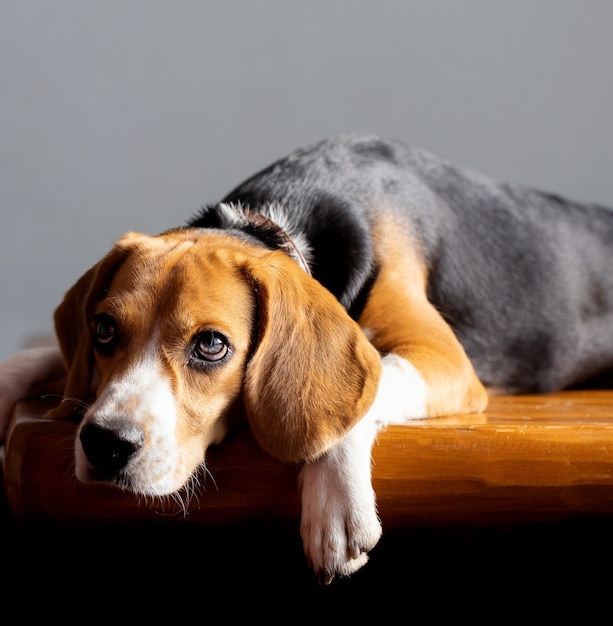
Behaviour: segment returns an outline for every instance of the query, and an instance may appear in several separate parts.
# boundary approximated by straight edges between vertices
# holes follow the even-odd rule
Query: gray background
[[[496,178],[519,181],[574,197],[613,205],[613,36],[613,3],[609,0],[307,0],[200,1],[191,0],[0,0],[0,195],[2,214],[0,249],[0,359],[37,336],[52,332],[51,315],[66,289],[128,229],[154,234],[182,223],[202,205],[215,201],[242,179],[296,147],[345,130],[372,131],[399,138],[484,171]]]

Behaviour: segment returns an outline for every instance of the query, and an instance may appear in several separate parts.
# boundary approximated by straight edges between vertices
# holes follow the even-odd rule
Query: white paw
[[[390,354],[382,358],[383,370],[375,401],[363,418],[335,445],[315,461],[304,466],[299,474],[302,493],[302,515],[300,531],[306,556],[320,582],[329,583],[335,576],[346,576],[354,573],[367,563],[369,551],[375,547],[383,531],[376,511],[376,500],[371,478],[371,449],[379,430],[391,423],[402,423],[408,419],[426,416],[426,385],[415,368],[403,358]]]
[[[306,556],[319,582],[328,584],[336,577],[347,576],[354,573],[367,563],[369,551],[375,547],[381,536],[382,530],[376,510],[375,495],[370,482],[370,471],[365,481],[337,473],[333,464],[322,459],[305,466],[301,472],[302,496],[302,515],[300,531]]]

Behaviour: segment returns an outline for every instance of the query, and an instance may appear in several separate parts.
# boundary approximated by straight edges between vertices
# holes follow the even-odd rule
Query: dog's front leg
[[[368,552],[378,543],[382,530],[376,509],[376,502],[371,480],[371,449],[377,429],[372,421],[364,420],[359,423],[336,445],[315,461],[304,465],[299,476],[302,498],[302,514],[300,531],[306,556],[320,583],[329,584],[334,577],[350,575],[362,567],[368,560]]]
[[[371,450],[379,431],[392,423],[402,423],[410,419],[426,417],[426,385],[417,371],[406,359],[390,354],[382,358],[382,372],[375,401],[366,414],[338,443],[316,460],[304,466],[299,477],[302,494],[302,509],[301,532],[305,553],[319,580],[328,583],[335,575],[346,576],[360,569],[368,561],[368,552],[377,544],[382,531],[376,508],[376,501],[371,478]]]

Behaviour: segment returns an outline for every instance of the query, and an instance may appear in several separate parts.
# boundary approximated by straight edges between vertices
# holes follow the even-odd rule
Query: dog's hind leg
[[[378,416],[382,426],[410,419],[477,412],[484,410],[487,404],[487,392],[477,377],[468,356],[451,328],[427,298],[427,270],[414,248],[407,248],[405,240],[400,240],[394,247],[395,239],[387,237],[385,263],[380,262],[379,271],[359,320],[360,326],[383,357],[383,382],[378,393],[378,401],[385,413]],[[395,385],[384,385],[386,376],[397,381]]]

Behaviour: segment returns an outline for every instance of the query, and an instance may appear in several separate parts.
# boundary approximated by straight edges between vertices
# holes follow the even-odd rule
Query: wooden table
[[[503,523],[563,520],[580,516],[613,516],[613,391],[570,391],[542,396],[494,397],[486,414],[416,421],[405,426],[389,427],[380,437],[373,451],[373,478],[383,525],[386,530],[439,526],[477,526]],[[203,478],[203,488],[185,503],[168,498],[156,499],[139,498],[107,486],[79,484],[73,476],[73,442],[77,423],[48,421],[41,417],[48,406],[40,400],[20,403],[5,454],[4,481],[9,504],[19,526],[47,524],[80,525],[103,521],[145,520],[163,523],[243,525],[262,522],[297,525],[301,504],[296,488],[297,468],[272,459],[255,444],[248,430],[242,430],[208,452],[208,467],[214,480],[210,476]]]

